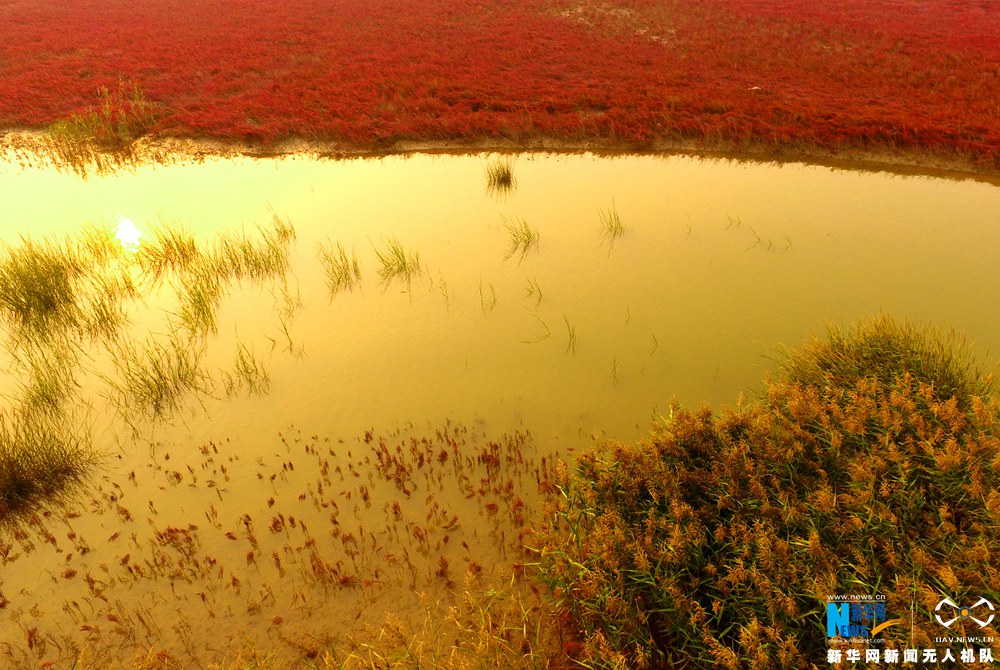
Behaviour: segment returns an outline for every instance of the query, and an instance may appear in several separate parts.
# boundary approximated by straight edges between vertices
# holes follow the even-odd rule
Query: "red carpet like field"
[[[116,92],[139,90],[153,109],[152,134],[268,143],[291,138],[327,141],[360,148],[388,148],[401,141],[474,143],[501,140],[523,144],[542,139],[578,146],[588,143],[631,148],[690,143],[697,147],[799,153],[854,152],[900,153],[961,162],[988,171],[1000,170],[1000,4],[995,0],[604,0],[510,0],[493,4],[466,0],[60,0],[0,0],[0,128],[38,127],[101,107],[100,88],[111,90],[110,104],[123,104]]]

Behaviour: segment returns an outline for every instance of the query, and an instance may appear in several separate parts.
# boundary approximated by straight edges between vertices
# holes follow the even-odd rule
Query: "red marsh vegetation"
[[[511,0],[499,4],[461,0],[288,0],[279,3],[268,0],[0,0],[0,128],[36,128],[105,109],[109,120],[140,106],[143,133],[264,144],[298,138],[362,149],[384,149],[408,143],[592,146],[628,148],[682,147],[815,155],[874,153],[940,163],[945,161],[988,172],[1000,170],[1000,7],[996,0],[735,0]]]

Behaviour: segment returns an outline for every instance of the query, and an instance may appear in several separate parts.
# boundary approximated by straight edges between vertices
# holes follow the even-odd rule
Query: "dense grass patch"
[[[1000,542],[1000,405],[954,341],[925,330],[879,318],[814,342],[788,356],[787,377],[769,383],[760,401],[720,412],[675,410],[651,438],[637,445],[606,444],[581,458],[573,471],[565,474],[540,546],[541,576],[574,619],[581,636],[580,660],[586,667],[801,668],[826,664],[825,601],[827,594],[886,595],[888,617],[906,618],[906,624],[883,630],[889,648],[934,647],[933,638],[942,634],[931,613],[941,598],[999,600],[1000,576],[991,552]],[[994,625],[981,629],[971,623],[951,635],[997,636]],[[916,613],[910,639],[910,606]]]
[[[891,384],[909,372],[917,382],[933,386],[935,398],[946,401],[954,396],[961,409],[967,409],[974,396],[984,398],[996,392],[996,381],[977,367],[964,340],[953,332],[943,333],[929,327],[920,327],[883,316],[857,324],[849,330],[831,325],[825,338],[813,336],[807,344],[797,350],[789,351],[783,365],[784,374],[789,382],[810,386],[855,390],[860,383],[873,378],[884,384]]]
[[[79,319],[77,281],[82,272],[79,257],[66,248],[53,244],[37,243],[26,239],[17,247],[5,247],[0,258],[0,309],[11,327],[20,334],[36,337],[41,337],[51,330],[76,323]]]
[[[36,509],[59,500],[79,484],[94,462],[94,456],[88,440],[63,417],[54,417],[41,413],[7,413],[0,415],[0,525],[10,523],[16,515],[30,508]]]
[[[485,172],[487,183],[487,192],[492,194],[503,195],[507,194],[515,188],[516,184],[516,180],[513,173],[513,164],[511,159],[507,157],[492,159],[485,167]]]

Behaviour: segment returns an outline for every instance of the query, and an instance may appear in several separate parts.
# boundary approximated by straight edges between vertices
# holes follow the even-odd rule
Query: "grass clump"
[[[19,247],[5,246],[0,262],[0,310],[16,332],[34,337],[42,337],[52,331],[77,324],[81,317],[78,305],[78,280],[84,271],[79,257],[68,248],[49,242],[37,243],[29,239],[23,239]]]
[[[516,180],[513,173],[513,165],[511,159],[506,157],[499,157],[490,161],[485,168],[485,173],[487,181],[487,191],[492,194],[505,195],[514,189],[516,185]]]
[[[599,215],[601,226],[601,233],[602,237],[612,244],[625,233],[625,227],[617,210],[613,202],[611,208],[607,210],[602,210]]]
[[[170,269],[177,281],[175,289],[180,300],[179,312],[181,325],[192,334],[201,335],[215,332],[217,327],[217,312],[225,290],[235,282],[248,281],[254,284],[262,284],[268,279],[284,278],[289,271],[291,243],[297,238],[292,224],[274,214],[270,227],[257,226],[258,236],[252,237],[243,232],[223,234],[209,247],[199,250],[188,237],[175,232],[156,236],[159,248],[147,254],[154,278],[159,277],[154,268]]]
[[[101,148],[117,148],[128,144],[151,130],[156,120],[152,105],[137,83],[120,80],[116,88],[112,89],[102,86],[97,89],[98,104],[81,113],[72,115],[69,120],[57,122],[50,127],[50,132],[81,142],[89,142]]]
[[[997,400],[971,392],[991,388],[967,368],[964,378],[950,377],[952,393],[946,397],[939,366],[927,367],[926,349],[951,372],[955,353],[932,334],[882,318],[791,353],[788,377],[769,383],[760,401],[717,412],[675,410],[651,438],[637,445],[607,443],[583,456],[559,484],[560,495],[547,522],[539,548],[542,578],[573,618],[581,636],[580,663],[586,667],[753,668],[802,668],[826,663],[826,596],[842,593],[886,596],[887,617],[907,620],[880,632],[888,648],[932,647],[942,628],[933,618],[933,609],[945,594],[958,601],[1000,598],[1000,572],[990,556],[1000,541],[1000,410]],[[827,357],[824,343],[839,352],[840,368],[858,373],[803,377],[797,370],[822,368]],[[887,336],[877,342],[894,363],[863,374],[872,332]],[[996,636],[996,624],[981,628],[969,623],[955,635]],[[917,609],[911,640],[910,605]],[[836,638],[829,645],[849,646],[849,641]]]
[[[155,419],[169,416],[180,409],[184,397],[188,392],[207,393],[209,380],[201,364],[203,349],[193,346],[175,331],[165,342],[151,336],[143,346],[137,346],[130,340],[123,338],[114,357],[114,363],[118,376],[118,380],[108,379],[109,395],[122,418],[130,420],[137,416],[144,415]]]
[[[85,176],[93,169],[102,174],[138,162],[140,158],[134,144],[138,139],[151,132],[156,122],[155,108],[137,83],[120,79],[116,88],[99,87],[97,91],[98,101],[96,105],[50,125],[47,130],[46,151],[58,167],[68,167]]]
[[[221,277],[229,277],[239,280],[247,279],[258,282],[286,273],[290,264],[289,253],[290,245],[296,238],[294,229],[290,222],[282,220],[275,213],[270,227],[258,226],[259,240],[249,237],[245,233],[222,235],[218,244],[211,254],[210,264],[215,272]]]
[[[882,316],[855,324],[850,330],[829,325],[826,338],[813,337],[800,349],[788,352],[783,365],[784,375],[790,382],[820,387],[824,386],[852,390],[861,382],[874,378],[882,384],[891,384],[908,372],[918,382],[933,386],[935,397],[945,401],[954,396],[962,409],[967,409],[973,397],[991,396],[996,390],[996,381],[977,367],[964,340],[953,332],[943,333],[931,327],[923,327]]]
[[[95,460],[89,443],[81,431],[74,429],[65,418],[55,418],[43,413],[27,411],[0,414],[0,526],[10,523],[19,515],[59,501],[80,483],[93,465]]]
[[[191,268],[199,258],[199,250],[193,235],[186,229],[174,226],[160,226],[151,231],[150,239],[139,246],[136,259],[144,274],[148,276],[154,284],[168,274],[184,272]]]
[[[524,259],[531,247],[537,247],[540,237],[538,231],[530,226],[525,219],[519,217],[509,218],[502,216],[503,221],[509,237],[509,245],[505,260],[507,260],[517,255],[520,261]]]
[[[343,290],[352,290],[360,282],[361,276],[359,261],[353,250],[349,258],[342,244],[338,242],[335,248],[331,241],[318,243],[318,255],[324,271],[331,298]]]
[[[388,283],[397,278],[402,279],[408,284],[421,273],[419,255],[417,251],[408,250],[394,237],[386,241],[384,249],[375,248],[375,252],[380,266],[378,272],[383,282]]]
[[[245,387],[250,395],[264,395],[270,390],[270,376],[263,364],[246,345],[239,342],[233,372],[225,372],[223,378],[227,396],[235,396],[240,389]]]

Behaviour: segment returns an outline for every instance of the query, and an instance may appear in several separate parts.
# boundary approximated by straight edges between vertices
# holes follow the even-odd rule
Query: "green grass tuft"
[[[193,235],[187,230],[174,226],[160,226],[152,230],[149,239],[144,239],[140,245],[136,254],[136,260],[145,275],[149,276],[153,283],[159,282],[164,276],[177,275],[190,269],[199,259],[199,250]]]
[[[487,191],[493,194],[504,195],[513,190],[516,186],[516,180],[513,174],[513,164],[510,158],[504,157],[492,160],[485,166],[485,173],[487,181]]]
[[[206,393],[209,389],[209,379],[201,364],[203,349],[190,344],[176,331],[165,341],[150,337],[143,346],[138,346],[129,339],[122,338],[114,358],[119,381],[109,380],[111,398],[120,415],[128,421],[140,415],[158,420],[171,415],[180,409],[183,398],[189,393]]]
[[[965,341],[953,332],[945,333],[931,327],[923,327],[881,316],[854,324],[849,330],[830,325],[825,339],[814,336],[803,347],[788,352],[782,364],[784,375],[790,382],[822,388],[853,390],[861,383],[874,378],[882,384],[891,385],[906,375],[911,375],[916,382],[931,385],[936,398],[943,401],[955,396],[961,408],[968,408],[974,396],[985,397],[994,394],[998,387],[992,375],[985,375],[972,358]]]
[[[28,411],[14,414],[0,414],[0,526],[12,523],[21,515],[58,502],[80,485],[95,463],[95,457],[85,434],[63,417],[57,418],[44,413]]]
[[[70,248],[49,242],[38,243],[24,238],[20,246],[3,248],[0,258],[0,311],[17,332],[34,337],[45,337],[52,331],[79,324],[82,317],[78,304],[78,281],[83,272],[83,266],[78,255]]]
[[[519,217],[509,218],[502,216],[503,221],[509,237],[509,245],[505,260],[507,260],[517,255],[522,261],[533,246],[537,249],[539,241],[539,234],[537,229],[531,228],[527,223],[525,219]]]
[[[332,242],[318,242],[318,255],[323,268],[331,298],[343,290],[352,290],[361,281],[361,273],[358,259],[353,250],[349,258],[342,244],[338,242],[335,248]]]
[[[408,285],[413,279],[421,274],[421,270],[418,251],[406,250],[399,241],[394,237],[386,241],[384,249],[375,248],[375,252],[380,266],[378,272],[383,282],[388,283],[397,278],[404,280]]]
[[[601,233],[602,237],[612,244],[624,234],[626,229],[616,208],[613,201],[611,208],[605,211],[602,210],[599,215],[601,226]]]

